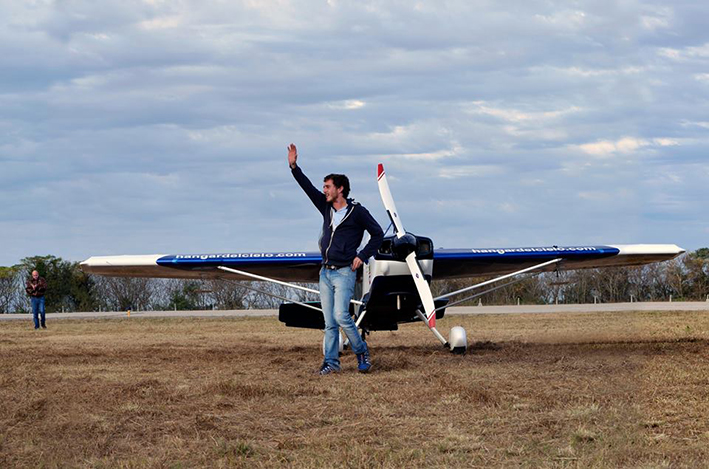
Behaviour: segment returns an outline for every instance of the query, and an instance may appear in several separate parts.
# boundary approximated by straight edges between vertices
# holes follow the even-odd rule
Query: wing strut
[[[286,302],[297,304],[301,306],[321,312],[322,312],[322,309],[296,300],[290,299],[286,297],[262,290],[245,285],[241,285],[242,287],[252,291],[276,298],[280,299]],[[223,280],[229,280],[228,278]]]
[[[503,280],[512,277],[556,263],[560,262],[562,258],[558,258],[520,270],[515,272],[497,277],[493,279],[489,280],[452,292],[436,297],[433,301],[447,298],[472,290],[479,288],[483,286]]]
[[[300,286],[266,277],[261,276],[247,272],[235,269],[222,266],[218,266],[218,269],[226,271],[258,280],[278,284],[283,286],[300,290],[320,295],[320,293],[318,290]],[[363,302],[356,300],[352,299],[350,302],[358,306],[363,304]]]

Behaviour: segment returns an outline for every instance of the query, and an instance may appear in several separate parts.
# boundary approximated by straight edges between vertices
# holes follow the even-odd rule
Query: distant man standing
[[[46,330],[45,313],[45,300],[44,296],[47,288],[46,280],[42,277],[40,277],[38,271],[34,270],[31,277],[27,282],[26,287],[26,292],[31,298],[31,303],[35,330],[40,328],[40,323],[39,317],[41,314],[41,327]]]
[[[339,348],[339,326],[345,332],[356,355],[360,372],[368,372],[371,367],[370,356],[368,346],[359,334],[356,325],[349,312],[349,305],[354,293],[357,270],[375,254],[383,239],[383,232],[380,226],[363,206],[348,197],[350,189],[348,177],[340,174],[330,174],[324,177],[322,192],[315,188],[297,165],[297,150],[294,144],[288,146],[288,160],[293,176],[323,217],[322,233],[319,242],[322,258],[319,282],[321,304],[325,321],[325,340],[324,361],[319,370],[320,376],[340,371]],[[356,251],[362,241],[365,229],[370,235],[370,240],[360,252]]]

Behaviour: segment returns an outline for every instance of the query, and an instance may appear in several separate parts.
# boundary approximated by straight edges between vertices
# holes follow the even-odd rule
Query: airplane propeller
[[[424,310],[422,313],[429,328],[435,331],[436,315],[434,302],[430,287],[423,274],[417,260],[416,253],[416,238],[412,235],[406,232],[397,211],[387,180],[383,165],[379,163],[377,177],[380,194],[387,213],[394,227],[395,233],[397,237],[394,241],[394,248],[398,256],[404,257],[413,279],[422,302]]]

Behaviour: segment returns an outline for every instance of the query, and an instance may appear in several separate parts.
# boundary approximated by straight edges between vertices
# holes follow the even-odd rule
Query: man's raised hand
[[[297,149],[295,145],[291,143],[287,148],[288,150],[288,161],[289,165],[292,169],[296,167],[297,159]]]

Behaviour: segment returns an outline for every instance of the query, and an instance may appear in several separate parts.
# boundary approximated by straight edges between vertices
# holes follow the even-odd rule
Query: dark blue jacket
[[[324,193],[315,187],[297,165],[292,171],[293,176],[304,191],[323,216],[323,226],[319,244],[324,264],[344,267],[350,265],[356,256],[366,263],[370,257],[374,255],[381,244],[383,239],[383,232],[381,227],[364,206],[351,199],[347,199],[347,211],[343,220],[336,228],[332,228],[332,217],[334,210],[331,203],[327,202]],[[370,235],[370,240],[358,254],[357,249],[362,241],[365,229]]]

